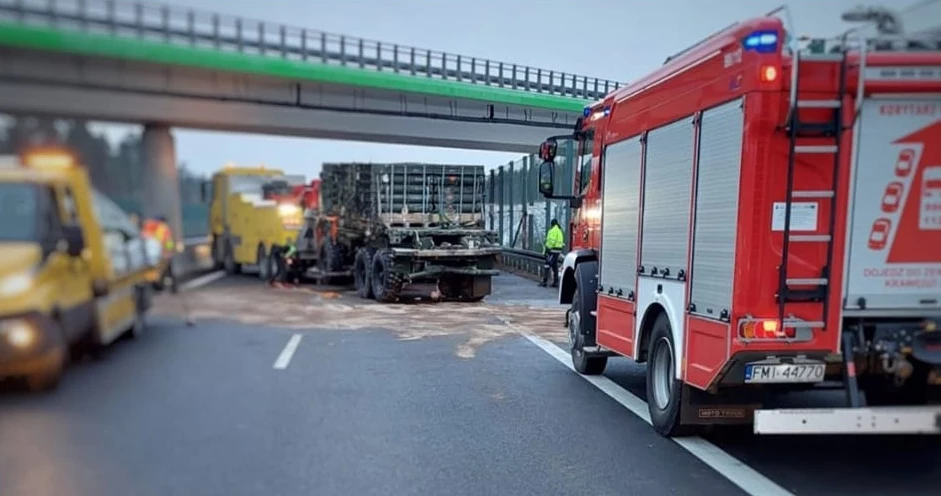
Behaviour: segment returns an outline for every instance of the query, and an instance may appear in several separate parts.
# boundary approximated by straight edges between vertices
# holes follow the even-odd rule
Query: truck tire
[[[357,252],[354,261],[353,271],[354,285],[359,296],[365,299],[370,299],[374,297],[372,286],[372,262],[374,253],[367,248],[360,248]]]
[[[582,305],[584,300],[580,286],[576,286],[568,318],[570,352],[575,370],[579,373],[585,375],[599,375],[604,372],[608,360],[608,356],[593,356],[584,352],[586,334],[595,332],[594,327],[586,328],[595,324],[582,316]],[[586,308],[586,312],[591,311]]]
[[[225,253],[223,261],[223,267],[226,273],[230,275],[235,275],[241,273],[241,265],[235,261],[234,256],[233,249],[230,243],[226,243],[225,249]]]
[[[45,392],[55,390],[60,382],[66,366],[69,353],[68,343],[65,338],[60,322],[54,320],[52,332],[50,334],[55,341],[53,344],[55,356],[54,360],[46,367],[42,370],[33,373],[25,378],[26,385],[29,390],[35,392]]]
[[[267,281],[270,276],[269,272],[270,266],[268,255],[264,245],[260,244],[257,249],[256,254],[256,263],[258,267],[258,278],[263,281]]]
[[[343,267],[343,256],[341,247],[328,237],[321,245],[318,261],[318,268],[322,274],[341,271]],[[334,281],[332,277],[321,276],[321,282],[324,284],[329,284]]]
[[[146,312],[149,306],[149,302],[147,300],[150,296],[146,293],[147,288],[139,287],[135,289],[136,294],[135,303],[135,318],[128,331],[127,335],[131,338],[136,340],[141,338],[144,334],[146,330]]]
[[[373,258],[371,279],[373,293],[377,301],[388,303],[397,301],[403,285],[403,281],[401,275],[393,271],[391,256],[388,251],[382,250],[376,252]]]
[[[652,425],[657,432],[666,437],[682,436],[689,434],[689,428],[680,423],[683,386],[682,382],[675,379],[675,368],[677,361],[670,322],[668,317],[665,313],[661,313],[654,322],[650,340],[650,349],[646,380],[648,409]]]
[[[224,264],[225,254],[224,250],[225,246],[222,240],[217,236],[213,235],[212,238],[211,245],[213,261],[213,267],[216,271],[224,268]]]

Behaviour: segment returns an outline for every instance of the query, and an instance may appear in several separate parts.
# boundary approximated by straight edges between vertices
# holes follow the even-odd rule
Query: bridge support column
[[[144,217],[151,218],[161,215],[165,216],[178,244],[183,241],[182,224],[182,208],[174,138],[169,127],[158,125],[147,125],[143,133],[141,151],[143,164],[142,179],[143,192],[142,213]]]

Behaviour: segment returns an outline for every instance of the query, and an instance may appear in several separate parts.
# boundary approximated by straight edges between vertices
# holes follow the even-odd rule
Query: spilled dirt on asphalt
[[[274,288],[259,284],[231,286],[208,287],[178,295],[158,295],[152,314],[180,316],[184,310],[182,297],[193,320],[231,320],[246,325],[260,325],[294,329],[309,329],[387,330],[403,340],[415,340],[441,336],[462,336],[467,338],[455,348],[455,354],[463,358],[473,358],[480,346],[495,340],[524,333],[534,334],[559,343],[566,341],[566,331],[563,327],[565,310],[561,307],[543,308],[525,305],[476,303],[436,302],[381,304],[359,298],[351,291],[317,291],[308,287]]]

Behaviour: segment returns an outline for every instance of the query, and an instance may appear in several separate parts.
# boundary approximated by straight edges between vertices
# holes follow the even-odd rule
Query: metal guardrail
[[[499,261],[500,265],[509,270],[515,272],[536,277],[541,277],[545,258],[539,253],[526,250],[522,250],[510,248],[503,248]]]
[[[598,100],[619,86],[619,82],[520,65],[365,39],[179,7],[110,0],[0,0],[0,19],[31,25],[77,30],[116,37],[127,37],[221,51],[231,51],[303,61],[409,74],[415,76],[470,83],[589,100]]]

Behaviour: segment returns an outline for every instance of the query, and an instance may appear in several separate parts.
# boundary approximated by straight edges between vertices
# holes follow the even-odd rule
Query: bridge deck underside
[[[527,152],[545,135],[574,124],[575,114],[561,114],[548,110],[350,86],[280,79],[218,71],[14,49],[0,49],[0,111],[46,114],[132,122],[149,122],[188,127],[329,138]]]

